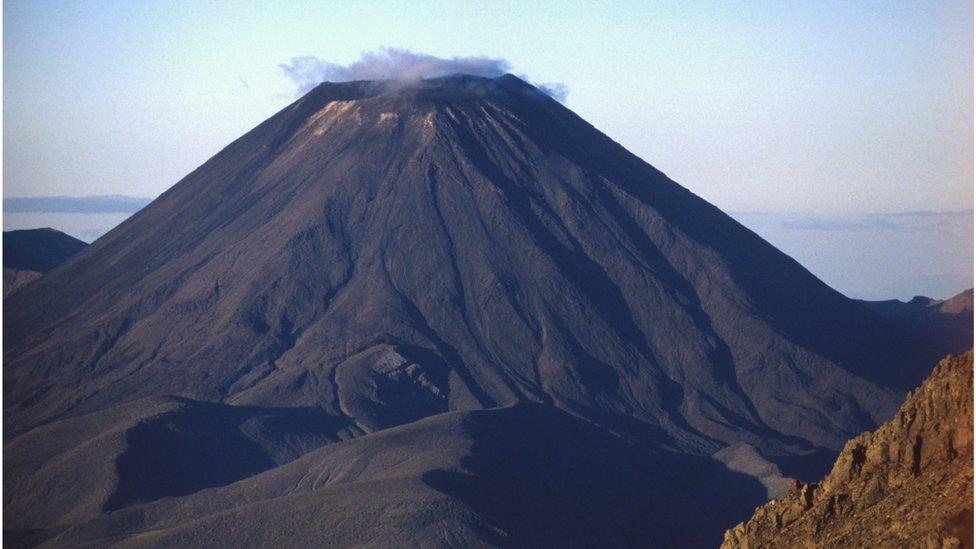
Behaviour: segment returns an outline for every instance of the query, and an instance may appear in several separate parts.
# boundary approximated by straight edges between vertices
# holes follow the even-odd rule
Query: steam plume
[[[415,53],[405,49],[391,48],[381,48],[375,52],[363,52],[359,59],[346,65],[330,62],[314,56],[293,57],[289,63],[279,65],[286,76],[296,84],[298,95],[304,94],[323,81],[338,82],[360,80],[390,80],[413,81],[459,73],[485,77],[496,77],[510,72],[511,66],[506,59],[481,56],[473,56],[445,58],[424,54]],[[564,101],[568,91],[565,85],[558,83],[537,84],[538,89],[560,101]]]

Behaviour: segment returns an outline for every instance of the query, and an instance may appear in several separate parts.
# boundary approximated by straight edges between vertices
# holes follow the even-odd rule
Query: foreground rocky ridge
[[[911,393],[893,418],[875,431],[861,434],[847,443],[827,477],[821,483],[807,484],[795,483],[787,497],[771,501],[759,508],[751,519],[726,532],[722,548],[786,547],[902,547],[908,544],[932,547],[963,547],[972,539],[973,457],[973,351],[943,359],[921,387]]]

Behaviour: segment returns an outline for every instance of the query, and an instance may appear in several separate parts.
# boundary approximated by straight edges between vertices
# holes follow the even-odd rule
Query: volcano
[[[101,472],[105,498],[58,510],[49,492],[25,490],[29,511],[4,510],[10,528],[46,535],[167,496],[188,497],[184,516],[224,507],[213,503],[246,482],[275,487],[317,458],[331,462],[352,451],[383,453],[374,446],[401,433],[463,420],[469,413],[505,414],[497,423],[511,435],[494,440],[490,427],[464,431],[478,463],[488,463],[492,479],[521,461],[491,448],[556,430],[595,430],[632,450],[701,460],[732,444],[748,444],[788,474],[798,474],[853,435],[882,423],[942,354],[963,350],[905,329],[828,287],[791,258],[617,144],[562,105],[513,75],[490,79],[458,75],[413,83],[369,82],[323,83],[224,149],[138,213],[5,303],[4,420],[7,452],[20,456],[14,475],[39,475],[30,461],[85,454],[85,463],[115,462],[115,469]],[[148,486],[160,459],[152,456],[153,440],[177,441],[185,434],[196,448],[221,439],[249,460],[219,476]],[[101,454],[74,435],[83,423],[93,437],[124,436]],[[152,418],[178,413],[176,430]],[[441,494],[457,491],[416,473]],[[40,437],[47,440],[46,455],[30,453]],[[468,529],[449,529],[465,541]]]

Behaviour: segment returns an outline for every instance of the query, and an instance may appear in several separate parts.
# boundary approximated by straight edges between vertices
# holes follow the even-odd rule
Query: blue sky
[[[4,1],[4,196],[120,194],[154,197],[234,139],[294,99],[297,87],[279,67],[298,56],[315,56],[326,62],[348,64],[384,46],[444,57],[479,55],[501,58],[534,81],[563,83],[569,91],[565,104],[613,138],[696,193],[727,211],[846,216],[911,211],[971,210],[973,201],[973,16],[970,2],[505,2],[103,2]],[[972,236],[960,252],[961,272],[972,272]]]

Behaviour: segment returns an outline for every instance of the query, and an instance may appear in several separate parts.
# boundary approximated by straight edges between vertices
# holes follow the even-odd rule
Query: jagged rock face
[[[490,79],[458,76],[401,87],[378,83],[324,84],[236,141],[149,205],[64,265],[11,297],[5,308],[4,419],[9,437],[44,423],[144,397],[172,394],[235,405],[315,407],[375,430],[435,413],[535,401],[549,403],[645,442],[706,455],[741,440],[768,454],[802,452],[815,447],[838,447],[852,434],[877,424],[895,408],[902,388],[920,375],[931,347],[832,290],[766,242],[610,140],[567,109],[513,76]]]
[[[760,507],[751,519],[726,532],[723,548],[739,548],[815,546],[820,547],[968,547],[972,538],[973,502],[973,352],[942,360],[920,388],[910,394],[895,416],[876,431],[861,434],[847,443],[827,477],[818,484],[795,484],[788,496]]]

